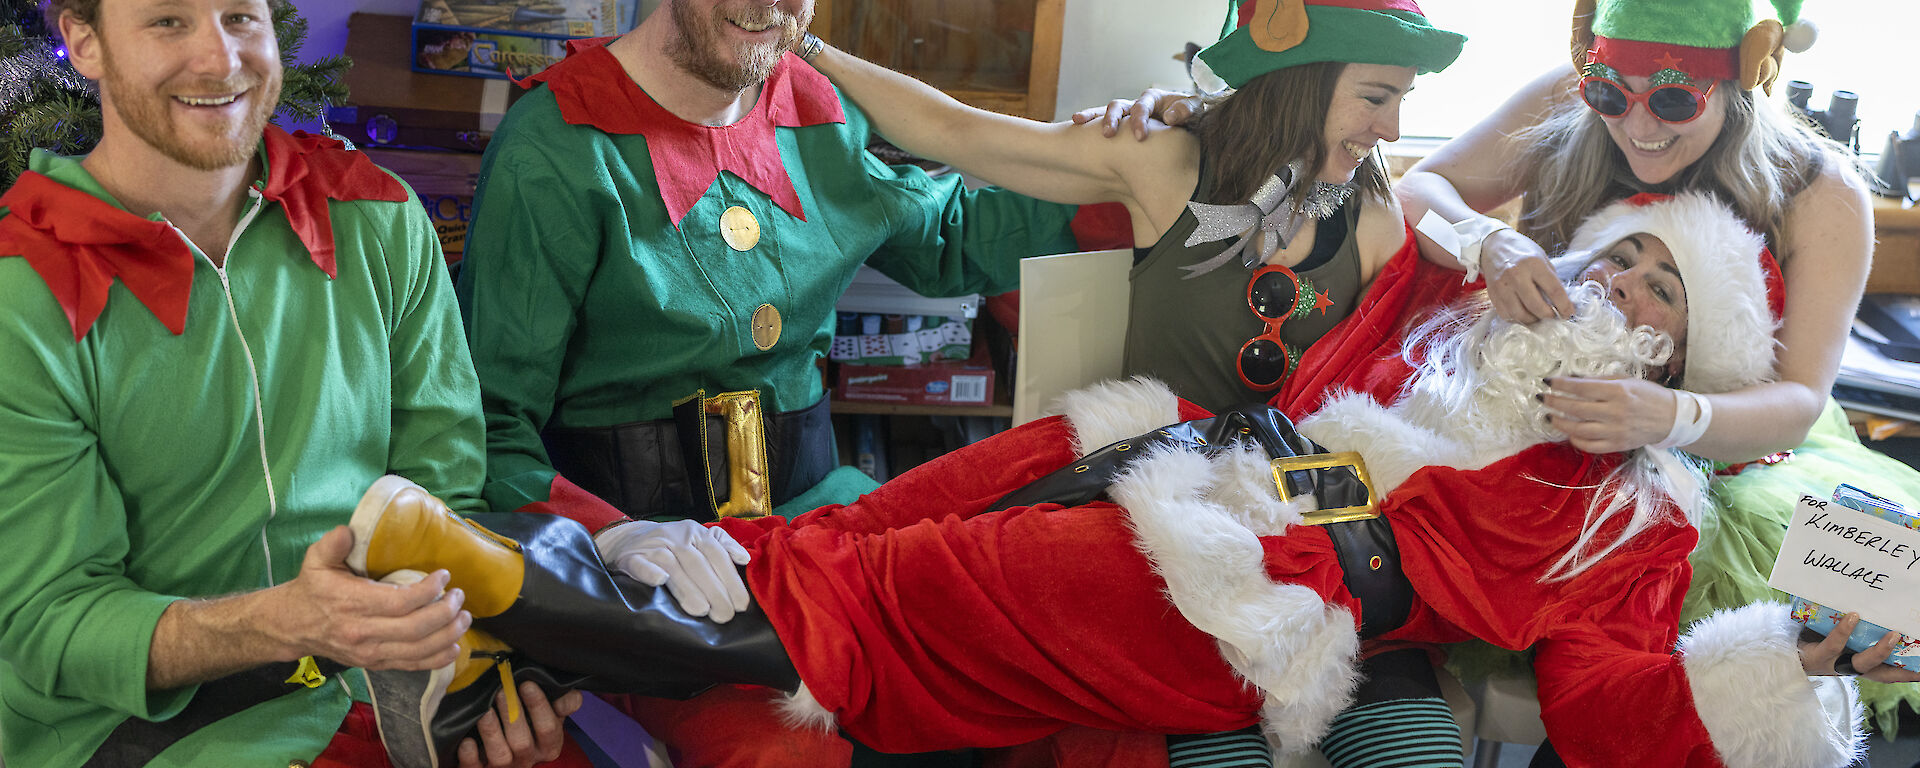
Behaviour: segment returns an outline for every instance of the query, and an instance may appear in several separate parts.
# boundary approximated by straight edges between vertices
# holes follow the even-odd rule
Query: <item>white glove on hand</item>
[[[593,537],[603,564],[653,587],[665,586],[684,611],[693,616],[708,616],[717,623],[725,623],[750,605],[750,597],[739,570],[735,566],[749,563],[749,552],[723,530],[686,520],[665,523],[636,521],[610,526]]]

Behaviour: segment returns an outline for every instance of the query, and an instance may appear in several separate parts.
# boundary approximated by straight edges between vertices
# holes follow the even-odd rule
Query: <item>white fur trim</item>
[[[1724,763],[1731,768],[1842,768],[1864,754],[1863,714],[1856,697],[1841,695],[1835,707],[1833,691],[1824,697],[1801,667],[1795,638],[1799,627],[1789,619],[1786,605],[1761,603],[1719,612],[1698,622],[1679,645],[1697,711]],[[1852,679],[1826,678],[1819,685],[1852,688]]]
[[[1461,458],[1466,448],[1458,442],[1413,424],[1409,420],[1362,394],[1347,393],[1336,396],[1297,425],[1300,433],[1333,451],[1358,451],[1365,461],[1376,498],[1383,498],[1417,470],[1428,465],[1451,466]]]
[[[1645,232],[1660,238],[1673,253],[1684,282],[1689,313],[1682,387],[1700,393],[1727,392],[1774,378],[1776,320],[1768,307],[1764,272],[1758,257],[1764,241],[1710,194],[1686,193],[1642,206],[1625,201],[1615,202],[1587,219],[1575,233],[1567,253],[1553,261],[1561,278],[1572,279],[1589,264],[1596,251],[1635,233]]]
[[[783,724],[791,729],[823,732],[830,733],[837,730],[837,717],[817,701],[806,684],[802,683],[793,694],[777,698],[774,704],[779,717]]]
[[[1206,495],[1207,500],[1220,506],[1233,519],[1258,536],[1285,535],[1287,527],[1303,523],[1305,513],[1319,508],[1311,494],[1283,502],[1278,495],[1271,462],[1264,450],[1250,442],[1241,442],[1212,459],[1218,475],[1213,487]]]
[[[1073,431],[1074,453],[1084,455],[1108,445],[1179,421],[1177,398],[1165,384],[1147,377],[1136,377],[1126,380],[1109,380],[1063,394],[1054,409],[1065,416]]]
[[[1325,733],[1333,717],[1350,703],[1357,680],[1358,635],[1353,615],[1343,607],[1331,606],[1309,587],[1272,582],[1266,575],[1263,549],[1257,535],[1207,493],[1218,492],[1221,498],[1239,498],[1250,492],[1235,480],[1222,487],[1219,468],[1203,455],[1182,447],[1156,447],[1134,462],[1112,486],[1112,497],[1127,508],[1138,544],[1168,585],[1168,596],[1188,622],[1217,639],[1221,655],[1237,673],[1263,693],[1262,717],[1266,734],[1278,752],[1295,755],[1311,748]],[[1252,515],[1269,519],[1285,513],[1280,509],[1264,509]]]
[[[1530,446],[1505,443],[1474,434],[1467,424],[1447,435],[1416,424],[1404,411],[1419,406],[1406,401],[1387,408],[1364,394],[1344,393],[1332,397],[1327,404],[1298,424],[1300,433],[1333,451],[1357,451],[1365,461],[1376,498],[1384,498],[1415,472],[1426,466],[1442,466],[1465,470],[1479,469]]]

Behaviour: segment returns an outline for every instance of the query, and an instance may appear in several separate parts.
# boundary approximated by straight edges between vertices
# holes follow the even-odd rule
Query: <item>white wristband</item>
[[[1459,250],[1455,255],[1466,271],[1466,280],[1470,282],[1478,278],[1482,268],[1482,247],[1485,240],[1494,232],[1513,228],[1501,220],[1486,216],[1475,216],[1459,222],[1455,222],[1452,226],[1458,236]]]
[[[1674,421],[1665,439],[1651,447],[1658,449],[1683,447],[1698,441],[1708,429],[1712,416],[1711,403],[1705,396],[1685,390],[1673,389],[1676,399]]]

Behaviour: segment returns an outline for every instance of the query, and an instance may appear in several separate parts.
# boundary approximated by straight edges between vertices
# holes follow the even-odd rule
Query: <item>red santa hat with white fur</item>
[[[1657,236],[1671,250],[1685,287],[1688,312],[1686,357],[1679,387],[1703,394],[1730,391],[1774,379],[1776,332],[1781,314],[1784,291],[1780,268],[1763,241],[1734,212],[1709,194],[1688,192],[1677,196],[1644,193],[1613,203],[1585,220],[1575,233],[1567,253],[1552,261],[1562,280],[1571,280],[1588,265],[1599,251],[1635,233]]]

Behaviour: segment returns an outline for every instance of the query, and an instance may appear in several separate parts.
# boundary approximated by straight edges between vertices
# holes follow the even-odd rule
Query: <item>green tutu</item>
[[[1702,521],[1700,544],[1690,559],[1694,577],[1682,607],[1683,622],[1690,623],[1716,610],[1763,600],[1786,600],[1786,596],[1765,583],[1800,495],[1830,498],[1838,484],[1850,484],[1914,510],[1920,510],[1920,472],[1861,444],[1839,405],[1830,399],[1825,412],[1789,460],[1773,466],[1754,466],[1736,475],[1716,478],[1712,486],[1715,501]],[[1861,680],[1861,697],[1877,730],[1888,738],[1894,737],[1901,703],[1920,711],[1920,684],[1888,685]]]
[[[1920,471],[1860,444],[1839,405],[1830,399],[1823,414],[1789,460],[1773,465],[1754,465],[1735,475],[1712,478],[1712,502],[1702,517],[1699,545],[1690,558],[1694,576],[1682,606],[1683,627],[1715,611],[1762,601],[1785,602],[1786,595],[1767,586],[1767,578],[1800,495],[1830,498],[1837,484],[1850,484],[1914,510],[1920,510]],[[1475,642],[1449,646],[1448,669],[1463,681],[1527,671],[1527,655]],[[1895,737],[1901,703],[1920,712],[1920,684],[1889,685],[1860,680],[1860,695],[1875,729],[1888,739]]]

